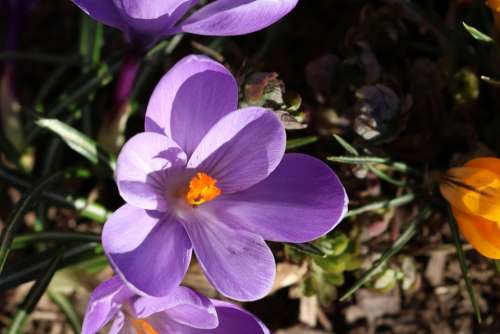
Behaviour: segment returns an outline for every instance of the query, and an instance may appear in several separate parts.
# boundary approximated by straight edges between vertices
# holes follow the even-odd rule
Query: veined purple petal
[[[125,144],[120,153],[117,160],[116,175],[116,179],[119,191],[122,197],[129,203],[143,209],[165,211],[168,209],[166,192],[168,187],[166,181],[169,170],[175,170],[186,165],[186,156],[176,143],[164,135],[149,132],[151,133],[141,133],[133,137]]]
[[[210,129],[198,146],[188,162],[188,168],[204,172],[217,180],[217,186],[225,193],[232,193],[244,190],[266,178],[278,165],[284,155],[286,143],[286,135],[283,126],[273,112],[262,108],[245,108],[228,114]]]
[[[227,302],[216,300],[211,300],[215,306],[219,320],[219,326],[212,331],[213,334],[231,334],[235,333],[242,334],[270,334],[269,330],[259,319],[249,312],[236,305]]]
[[[161,297],[165,296],[178,286],[188,269],[192,251],[191,244],[181,224],[168,214],[164,214],[161,220],[149,212],[128,205],[121,208],[108,220],[104,227],[102,238],[103,247],[110,261],[118,274],[131,290],[139,294]],[[141,228],[150,232],[141,231]]]
[[[191,241],[200,264],[212,285],[222,294],[235,300],[246,301],[256,300],[266,295],[271,289],[275,276],[275,262],[272,252],[260,236],[241,230],[236,230],[230,226],[233,222],[221,222],[215,217],[206,215],[201,217],[201,210],[199,214],[193,214],[184,225]]]
[[[97,333],[112,319],[119,313],[123,301],[132,294],[127,289],[119,278],[115,276],[99,285],[93,292],[88,303],[82,329],[82,334],[93,334]]]
[[[191,33],[203,35],[221,36],[240,35],[257,31],[267,27],[279,20],[291,11],[296,5],[299,0],[218,0],[209,4],[197,11],[185,21],[180,24],[180,30]]]
[[[217,315],[213,304],[209,299],[193,290],[185,287],[178,287],[167,296],[162,298],[142,297],[136,299],[133,303],[134,310],[138,317],[145,318],[162,311],[162,316],[191,327],[210,329],[218,326],[218,322]]]
[[[121,16],[117,8],[112,0],[71,0],[76,5],[88,15],[94,19],[104,24],[123,30],[125,29],[126,25],[123,21]]]
[[[126,318],[123,312],[119,311],[115,316],[108,334],[134,334],[131,329],[130,323],[129,322]]]
[[[338,178],[328,165],[317,159],[303,154],[286,154],[283,160],[278,167],[267,179],[244,191],[233,194],[220,196],[217,200],[204,204],[204,209],[209,210],[218,215],[224,214],[237,217],[237,221],[242,228],[262,236],[265,240],[297,243],[311,241],[331,231],[343,218],[347,210],[348,199],[344,187]]]
[[[174,140],[189,156],[212,126],[224,116],[230,112],[236,110],[238,101],[238,87],[236,81],[229,71],[222,65],[206,57],[192,55],[182,59],[164,76],[153,92],[147,108],[145,126],[146,131],[163,133]]]

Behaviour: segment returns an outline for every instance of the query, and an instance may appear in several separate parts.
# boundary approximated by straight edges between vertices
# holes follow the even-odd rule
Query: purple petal
[[[286,143],[286,136],[284,128],[273,112],[262,108],[245,108],[234,112],[227,115],[213,126],[198,146],[188,162],[188,167],[206,173],[217,180],[217,186],[225,193],[232,193],[246,189],[263,180],[277,167],[284,155]]]
[[[246,34],[260,30],[269,26],[279,20],[291,11],[296,5],[299,0],[218,0],[202,8],[180,24],[180,30],[191,33],[203,35],[222,36],[237,35]]]
[[[88,303],[82,329],[82,334],[93,334],[98,332],[112,319],[119,313],[123,302],[130,294],[129,292],[121,280],[116,276],[99,285],[93,292]]]
[[[204,205],[206,209],[218,214],[221,209],[225,214],[236,216],[240,226],[247,230],[262,236],[266,240],[297,243],[311,241],[331,231],[343,218],[347,210],[348,199],[344,187],[336,175],[329,166],[317,159],[303,154],[286,154],[283,160],[278,167],[268,178],[251,188],[239,193],[220,196],[217,200]]]
[[[211,333],[218,334],[231,334],[235,333],[242,334],[269,334],[270,332],[264,324],[252,314],[245,310],[233,304],[226,302],[216,300],[212,300],[215,306],[219,320],[219,326],[215,329],[211,331]]]
[[[116,315],[113,322],[108,334],[128,334],[130,331],[130,324],[128,323],[126,318],[123,312],[119,311]],[[126,326],[125,328],[123,327]]]
[[[231,224],[231,222],[221,222],[214,217],[206,215],[202,217],[202,211],[198,214],[193,214],[184,225],[193,245],[198,260],[208,279],[217,290],[227,297],[242,301],[256,300],[266,295],[271,289],[275,275],[275,262],[272,252],[260,236],[241,230],[236,230],[225,224]]]
[[[139,294],[160,297],[165,296],[178,286],[187,271],[192,251],[191,244],[181,224],[176,221],[172,216],[165,214],[159,220],[158,213],[154,214],[128,205],[121,208],[108,220],[103,229],[102,241],[105,252],[117,273],[124,281],[131,290]]]
[[[188,288],[183,287],[179,287],[167,296],[162,298],[141,297],[134,301],[133,306],[135,312],[139,318],[145,318],[159,312],[163,312],[161,316],[166,317],[176,322],[192,327],[209,329],[217,327],[218,323],[217,315],[214,307],[210,300],[204,296]]]
[[[112,0],[71,0],[76,5],[88,15],[94,19],[104,24],[120,29],[124,29],[125,25],[117,8]]]
[[[146,48],[152,45],[160,38],[174,33],[172,28],[179,19],[186,14],[187,11],[199,1],[197,0],[180,0],[158,1],[128,0],[114,0],[115,4],[123,19],[126,25],[124,31],[128,39],[136,45],[142,46]]]
[[[146,131],[151,131],[165,134],[179,144],[187,154],[191,154],[210,128],[225,115],[237,109],[238,99],[238,89],[236,81],[229,71],[220,64],[206,57],[193,55],[184,58],[173,67],[162,79],[155,89],[150,100],[147,108],[145,126]]]
[[[127,202],[142,209],[166,211],[167,207],[166,191],[167,187],[166,180],[170,169],[175,170],[185,165],[186,161],[186,155],[173,141],[164,135],[146,132],[137,135],[128,140],[122,149],[117,159],[116,176],[117,183],[120,194]]]

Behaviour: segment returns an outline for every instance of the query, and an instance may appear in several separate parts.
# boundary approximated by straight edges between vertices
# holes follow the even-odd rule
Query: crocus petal
[[[241,230],[236,230],[229,226],[230,222],[221,222],[215,217],[206,215],[202,217],[201,213],[193,214],[184,225],[193,245],[198,260],[208,279],[217,290],[224,295],[235,300],[246,301],[256,300],[266,295],[271,289],[275,275],[275,262],[272,252],[260,236]]]
[[[129,292],[121,280],[116,276],[99,285],[93,292],[88,303],[82,328],[82,334],[94,334],[99,332],[109,321],[115,317],[120,310],[122,303],[130,294]]]
[[[165,296],[178,286],[187,271],[192,251],[190,242],[182,226],[170,215],[166,214],[160,220],[149,212],[130,206],[124,206],[108,220],[103,230],[102,241],[105,252],[117,273],[124,281],[130,289],[139,294],[160,297]]]
[[[191,33],[203,35],[224,36],[245,34],[257,31],[267,27],[279,20],[291,11],[296,5],[299,0],[217,0],[196,12],[180,25],[180,30]]]
[[[130,330],[129,326],[127,326],[126,316],[122,313],[124,312],[119,311],[114,318],[112,325],[108,333],[109,334],[125,334],[131,331]]]
[[[124,32],[129,40],[137,46],[143,47],[145,49],[149,47],[162,37],[169,35],[174,33],[173,27],[178,20],[194,5],[199,1],[197,0],[180,0],[158,1],[126,0],[113,0],[117,9],[120,13],[125,24]]]
[[[488,170],[500,176],[500,160],[499,158],[489,157],[481,157],[483,158],[479,158],[473,159],[467,162],[464,166],[465,167],[475,168]]]
[[[262,108],[245,108],[234,112],[227,115],[216,124],[210,130],[200,143],[188,162],[188,168],[204,172],[217,180],[217,186],[225,193],[231,193],[243,190],[263,180],[278,166],[284,155],[286,143],[286,135],[283,126],[273,112]]]
[[[268,328],[257,318],[252,314],[245,310],[233,304],[226,302],[216,300],[212,300],[216,308],[217,314],[219,318],[219,326],[212,331],[213,334],[231,334],[235,333],[242,334],[269,334],[270,332]]]
[[[147,133],[141,133],[133,137],[126,143],[118,156],[116,170],[116,179],[119,191],[122,197],[129,203],[133,205],[145,209],[152,210],[167,211],[166,189],[168,188],[166,181],[169,169],[175,170],[185,165],[186,160],[186,156],[176,143],[164,135],[145,132]]]
[[[125,25],[117,8],[112,0],[72,0],[76,5],[88,15],[94,19],[109,26],[111,26],[120,29],[124,29]]]
[[[468,167],[462,167],[458,168],[453,168],[447,171],[447,176],[452,180],[460,183],[446,182],[442,183],[440,187],[441,193],[453,207],[466,213],[479,216],[492,221],[500,221],[500,176],[488,170]],[[461,183],[467,186],[460,185]]]
[[[197,292],[185,287],[178,287],[167,296],[162,298],[142,297],[136,299],[132,304],[134,311],[139,318],[146,318],[156,313],[163,312],[161,317],[167,317],[179,323],[187,325],[191,327],[208,329],[217,327],[218,323],[217,314],[214,306],[210,300]]]
[[[211,127],[225,115],[237,108],[238,98],[238,87],[236,81],[229,71],[220,64],[206,57],[193,55],[184,58],[173,67],[162,79],[155,89],[147,107],[145,126],[146,131],[164,133],[181,146],[186,153],[190,155]]]
[[[222,215],[221,210],[228,214],[238,217],[238,222],[245,229],[260,235],[266,240],[285,242],[305,242],[313,240],[329,232],[342,220],[347,210],[348,199],[344,187],[331,168],[318,159],[301,154],[286,154],[283,160],[278,167],[268,178],[249,189],[235,194],[223,195],[215,201],[204,204],[204,209],[213,210],[214,214]]]
[[[452,209],[453,214],[459,226],[462,233],[467,241],[480,253],[486,257],[494,259],[500,259],[500,228],[498,223],[493,221],[487,220],[486,219],[468,214],[456,209]]]

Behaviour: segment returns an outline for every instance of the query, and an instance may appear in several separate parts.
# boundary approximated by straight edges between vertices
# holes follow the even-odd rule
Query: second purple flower
[[[247,108],[238,110],[238,87],[235,79],[223,66],[205,57],[190,56],[183,59],[168,72],[156,87],[148,105],[144,132],[133,137],[124,146],[117,160],[116,179],[120,194],[127,203],[115,212],[104,226],[103,243],[106,252],[117,272],[132,290],[143,294],[160,297],[166,295],[179,285],[188,268],[193,249],[209,281],[224,295],[242,301],[259,299],[270,291],[275,275],[275,260],[264,240],[299,243],[313,240],[329,232],[342,220],[347,208],[346,192],[334,172],[320,160],[301,154],[285,154],[286,136],[284,128],[273,112],[262,108]]]

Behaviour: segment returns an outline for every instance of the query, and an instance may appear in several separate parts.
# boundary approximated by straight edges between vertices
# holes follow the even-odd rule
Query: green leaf
[[[486,43],[495,43],[495,40],[489,36],[475,28],[471,26],[470,26],[464,22],[462,22],[462,23],[464,27],[473,38],[481,42]]]
[[[36,121],[37,126],[47,129],[61,137],[64,142],[72,149],[93,163],[96,164],[103,162],[112,170],[114,170],[116,162],[98,147],[97,143],[87,136],[76,129],[56,119],[41,118]]]
[[[81,320],[77,313],[73,307],[73,306],[66,296],[61,293],[49,290],[48,294],[50,298],[59,308],[65,315],[72,329],[75,334],[79,334],[81,331]]]
[[[415,198],[415,196],[412,192],[407,194],[393,199],[388,200],[384,200],[371,203],[367,205],[349,210],[345,217],[350,217],[361,214],[365,212],[377,211],[378,210],[392,208],[404,205],[411,203]]]
[[[15,238],[12,245],[13,248],[19,248],[33,243],[42,242],[71,243],[76,242],[94,242],[99,243],[101,239],[99,235],[95,234],[76,232],[41,232],[39,233],[33,233],[20,235]]]
[[[309,254],[312,255],[323,256],[325,255],[322,250],[313,244],[311,243],[293,244],[295,243],[283,243],[303,253]]]
[[[381,258],[377,260],[373,266],[367,271],[363,274],[361,278],[352,286],[348,290],[340,299],[340,301],[344,301],[357,291],[357,290],[371,279],[374,275],[378,273],[380,268],[387,264],[388,260],[402,249],[413,237],[416,233],[421,222],[429,217],[431,210],[426,206],[419,214],[409,225],[405,232],[401,234],[399,238],[395,241],[391,248],[382,254]]]
[[[29,314],[31,314],[35,307],[47,288],[63,257],[63,252],[61,249],[45,268],[45,272],[43,274],[36,282],[30,290],[16,312],[13,320],[7,331],[7,334],[15,334],[22,333],[22,329]]]
[[[351,145],[341,137],[339,135],[335,134],[333,135],[336,141],[348,152],[352,155],[355,156],[359,156],[359,152]]]
[[[481,323],[481,313],[470,278],[468,274],[468,267],[464,255],[460,238],[457,224],[449,206],[448,207],[448,219],[452,233],[453,238],[459,262],[469,296],[472,305],[475,312],[478,323]]]
[[[38,197],[44,190],[55,182],[65,178],[74,177],[76,176],[81,177],[81,171],[77,169],[71,169],[73,170],[59,172],[49,177],[42,180],[37,184],[28,192],[24,194],[9,217],[2,234],[0,237],[0,273],[1,273],[5,264],[15,234],[22,220],[23,215],[30,207]]]
[[[318,137],[316,136],[309,136],[305,137],[293,139],[288,140],[286,146],[287,150],[300,148],[301,147],[314,143],[318,141]]]
[[[14,266],[10,267],[0,275],[0,292],[17,286],[35,279],[40,275],[45,272],[47,267],[54,256],[54,250],[49,250],[41,253],[38,253],[26,260],[17,261]],[[60,268],[63,268],[84,262],[90,259],[102,256],[102,252],[100,244],[92,242],[91,243],[79,244],[73,247],[69,247],[64,253],[63,258],[60,264]]]

